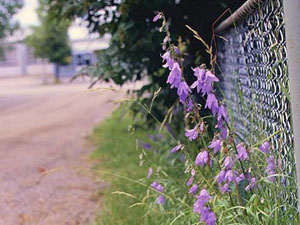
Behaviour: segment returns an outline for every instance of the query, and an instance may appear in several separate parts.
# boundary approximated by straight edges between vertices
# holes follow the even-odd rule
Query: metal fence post
[[[300,202],[299,194],[300,192],[300,12],[300,0],[283,0],[285,21],[286,37],[288,60],[289,81],[291,98],[292,120],[293,125],[294,139],[294,150],[296,162],[297,179],[298,193],[298,206]]]

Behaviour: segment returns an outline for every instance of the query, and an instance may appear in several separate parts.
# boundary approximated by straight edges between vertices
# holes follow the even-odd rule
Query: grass
[[[133,130],[129,131],[128,128],[133,122],[131,116],[119,109],[111,117],[95,128],[93,135],[93,139],[98,143],[99,147],[93,152],[92,159],[99,159],[99,162],[95,169],[99,172],[99,176],[105,181],[109,183],[109,187],[104,190],[100,190],[99,194],[104,195],[104,201],[100,214],[93,225],[129,225],[142,224],[149,225],[157,224],[158,219],[160,212],[147,214],[147,208],[149,205],[144,203],[150,195],[148,188],[150,181],[146,179],[148,169],[147,165],[140,166],[140,161],[139,157],[141,150],[137,145],[136,139],[147,139],[147,134],[142,131],[136,132],[139,134],[134,134]],[[147,158],[151,160],[158,156],[147,151]],[[159,211],[160,207],[152,205]],[[142,182],[145,186],[135,183]],[[148,193],[148,197],[144,196]]]

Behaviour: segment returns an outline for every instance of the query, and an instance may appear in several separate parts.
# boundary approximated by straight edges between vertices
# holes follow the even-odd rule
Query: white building
[[[0,57],[0,76],[9,76],[32,75],[47,75],[54,74],[54,64],[49,63],[45,60],[37,58],[33,55],[33,50],[29,47],[25,45],[23,41],[16,41],[10,43],[5,49],[3,56]],[[81,39],[73,40],[71,42],[72,56],[72,60],[69,65],[60,67],[60,76],[72,76],[76,74],[83,66],[96,64],[97,60],[95,52],[107,48],[109,45],[110,35],[106,35],[102,38],[91,38],[89,37]]]

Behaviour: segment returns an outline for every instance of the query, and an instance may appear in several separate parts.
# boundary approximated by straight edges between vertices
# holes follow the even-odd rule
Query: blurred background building
[[[54,65],[50,63],[46,60],[35,57],[33,53],[33,49],[25,45],[25,43],[21,40],[12,40],[4,50],[4,54],[0,58],[0,76],[9,76],[32,75],[37,75],[45,73],[48,74],[54,74],[55,70]],[[78,39],[75,39],[70,41],[72,51],[72,55],[70,59],[70,63],[64,66],[60,66],[60,76],[72,76],[76,74],[82,67],[89,65],[93,65],[97,63],[96,52],[100,51],[108,47],[110,36],[106,35],[102,38],[93,37],[89,36]]]

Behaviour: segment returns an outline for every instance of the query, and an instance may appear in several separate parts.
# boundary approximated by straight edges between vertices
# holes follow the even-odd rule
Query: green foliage
[[[166,175],[163,179],[171,184],[173,183],[182,184],[182,180],[187,179],[182,171],[183,165],[174,169],[165,167],[165,159],[169,158],[169,139],[167,138],[160,144],[149,139],[146,131],[140,127],[137,131],[130,125],[134,122],[132,115],[125,108],[121,108],[114,113],[112,117],[105,121],[98,127],[94,131],[93,138],[99,143],[99,147],[92,155],[92,159],[99,159],[100,162],[95,169],[102,179],[109,183],[109,187],[101,191],[105,198],[103,207],[98,218],[93,224],[98,225],[113,225],[117,224],[128,225],[141,225],[166,224],[171,223],[177,212],[171,207],[170,211],[162,208],[154,203],[157,194],[150,191],[149,186],[158,173],[157,171],[161,172]],[[145,150],[139,145],[137,145],[137,140],[142,140],[151,144],[152,150]],[[151,179],[146,179],[149,166],[154,164],[158,167],[153,167],[154,171]],[[170,161],[169,166],[173,164],[179,160],[178,156]],[[155,134],[155,129],[149,132]],[[142,159],[147,157],[147,161]],[[174,206],[174,203],[168,203]],[[181,174],[180,178],[177,174]]]
[[[199,217],[193,213],[193,205],[195,201],[195,197],[187,193],[189,188],[186,183],[190,175],[190,168],[196,169],[196,179],[200,188],[206,188],[213,197],[209,204],[217,216],[218,224],[226,224],[277,225],[299,224],[298,211],[279,196],[286,189],[296,189],[296,184],[291,177],[286,177],[289,181],[290,186],[280,185],[280,175],[274,174],[275,182],[270,182],[268,177],[263,175],[266,164],[262,154],[255,145],[252,150],[251,166],[257,171],[262,171],[257,174],[258,182],[254,192],[246,192],[245,187],[249,184],[243,180],[237,187],[231,186],[232,191],[231,195],[220,193],[214,177],[216,166],[194,167],[194,159],[200,149],[207,145],[209,139],[205,139],[205,134],[199,144],[188,143],[183,151],[186,159],[182,162],[181,153],[170,154],[170,149],[175,145],[165,132],[163,136],[158,142],[149,139],[149,134],[157,135],[157,131],[146,129],[141,122],[139,128],[135,128],[130,125],[134,122],[132,115],[124,108],[120,108],[112,116],[95,129],[93,137],[99,144],[99,148],[93,153],[92,158],[100,161],[95,170],[109,185],[105,190],[101,190],[105,197],[103,207],[97,219],[92,225],[113,225],[117,224],[128,225],[165,225],[169,224],[178,225],[184,224],[188,225],[199,224]],[[157,181],[165,187],[164,191],[166,202],[163,206],[154,204],[158,193],[149,187],[153,181]],[[151,149],[143,148],[142,144],[137,145],[137,140],[143,140],[151,145]],[[153,176],[149,179],[145,179],[150,165],[153,169]],[[218,164],[222,164],[222,156]]]
[[[67,32],[70,25],[70,22],[67,20],[63,20],[59,21],[55,20],[48,15],[45,11],[45,6],[43,2],[44,1],[40,1],[40,9],[39,7],[38,12],[40,19],[41,25],[32,28],[34,32],[29,36],[28,36],[26,40],[26,44],[34,48],[34,54],[38,57],[46,59],[50,62],[63,65],[68,63],[71,52],[69,44],[68,36]]]
[[[12,21],[11,19],[18,9],[22,7],[23,3],[22,0],[16,0],[12,1],[8,0],[0,0],[0,53],[1,53],[3,45],[4,45],[3,40],[8,34],[12,34],[13,31],[18,28],[18,23]]]
[[[145,85],[138,91],[138,95],[143,97],[143,102],[149,105],[155,91],[162,86],[162,90],[156,100],[156,104],[153,108],[153,112],[161,121],[167,110],[173,105],[176,100],[176,94],[174,90],[170,91],[166,88],[167,71],[161,68],[161,46],[154,43],[160,43],[163,38],[162,34],[158,30],[157,25],[151,21],[154,16],[154,12],[159,10],[164,12],[170,27],[171,36],[173,43],[179,44],[186,58],[183,66],[189,71],[191,66],[207,62],[209,61],[209,57],[199,42],[193,36],[193,34],[184,26],[187,24],[197,30],[207,43],[210,43],[211,36],[212,24],[221,13],[228,7],[236,8],[245,1],[240,0],[236,1],[228,0],[201,0],[197,1],[183,0],[179,1],[171,0],[124,0],[120,1],[112,0],[101,1],[87,0],[67,0],[63,1],[57,0],[46,0],[50,8],[49,12],[54,17],[65,17],[69,18],[80,17],[85,19],[88,23],[91,31],[98,32],[101,36],[105,33],[112,33],[112,38],[109,48],[99,53],[98,65],[90,75],[103,80],[112,80],[117,84],[121,85],[128,81],[133,81],[142,79],[147,77],[149,83]],[[192,74],[188,72],[187,80],[190,82],[194,79]],[[146,117],[150,121],[151,117]]]

